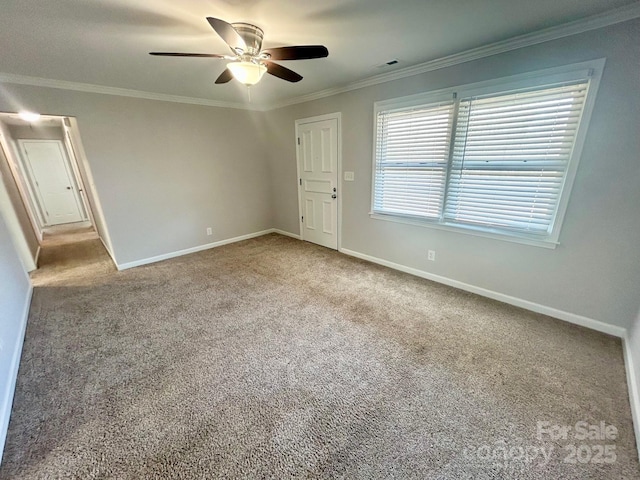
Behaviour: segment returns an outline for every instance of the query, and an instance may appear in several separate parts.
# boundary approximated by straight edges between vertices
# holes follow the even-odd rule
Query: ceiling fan
[[[246,23],[235,23],[231,24],[218,18],[207,17],[209,24],[227,44],[233,55],[193,53],[149,52],[153,55],[160,56],[185,57],[216,58],[231,60],[227,67],[217,79],[215,84],[223,84],[228,82],[233,78],[248,86],[256,84],[261,79],[265,72],[287,81],[292,82],[299,82],[303,77],[297,73],[283,66],[273,62],[273,60],[297,60],[323,58],[328,56],[328,51],[326,47],[321,45],[313,45],[278,47],[262,50],[263,30],[254,25]]]

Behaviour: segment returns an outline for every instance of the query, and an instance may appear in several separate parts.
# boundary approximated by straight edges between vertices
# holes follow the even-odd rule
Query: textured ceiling
[[[210,27],[205,18],[212,15],[230,22],[242,21],[256,24],[265,31],[264,48],[300,44],[325,44],[331,53],[327,59],[281,62],[305,77],[300,83],[292,84],[267,75],[251,92],[252,101],[258,105],[278,102],[424,62],[508,38],[587,17],[632,3],[627,0],[390,0],[215,0],[3,0],[0,12],[0,72],[234,103],[247,102],[247,89],[234,81],[224,85],[214,85],[214,81],[224,68],[226,61],[214,59],[151,57],[148,51],[173,51],[207,53],[228,53],[226,46]],[[398,65],[382,68],[376,66],[395,58]]]

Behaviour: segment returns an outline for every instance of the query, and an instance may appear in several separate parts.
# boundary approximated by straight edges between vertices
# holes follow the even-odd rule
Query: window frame
[[[373,134],[371,199],[369,216],[373,219],[382,220],[443,230],[548,248],[555,248],[559,243],[560,234],[587,133],[599,85],[606,59],[602,58],[594,60],[529,72],[517,75],[450,87],[417,94],[375,102],[373,112]],[[551,221],[552,231],[546,236],[534,235],[496,228],[475,226],[449,222],[444,218],[444,210],[438,219],[421,218],[394,213],[375,212],[375,189],[377,168],[378,116],[380,112],[463,99],[473,96],[496,94],[506,94],[512,91],[580,80],[589,79],[588,90],[572,153],[568,162],[555,213]],[[444,189],[449,189],[448,179],[451,167],[451,162],[447,167],[447,182]],[[446,190],[441,201],[446,202]]]

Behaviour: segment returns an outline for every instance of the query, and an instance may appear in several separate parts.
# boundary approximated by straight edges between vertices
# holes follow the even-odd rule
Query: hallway
[[[34,287],[42,286],[71,281],[85,277],[89,271],[98,275],[114,272],[116,269],[94,228],[87,222],[54,226],[45,230],[37,269],[30,276]]]

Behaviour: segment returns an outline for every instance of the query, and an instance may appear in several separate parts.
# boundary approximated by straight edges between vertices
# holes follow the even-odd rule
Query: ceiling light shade
[[[227,67],[238,81],[248,86],[254,85],[259,82],[262,77],[267,70],[267,69],[264,65],[251,62],[246,62],[233,62],[228,64]]]
[[[29,122],[34,122],[39,120],[41,116],[39,113],[37,113],[26,111],[22,111],[18,113],[18,115],[22,120]]]

